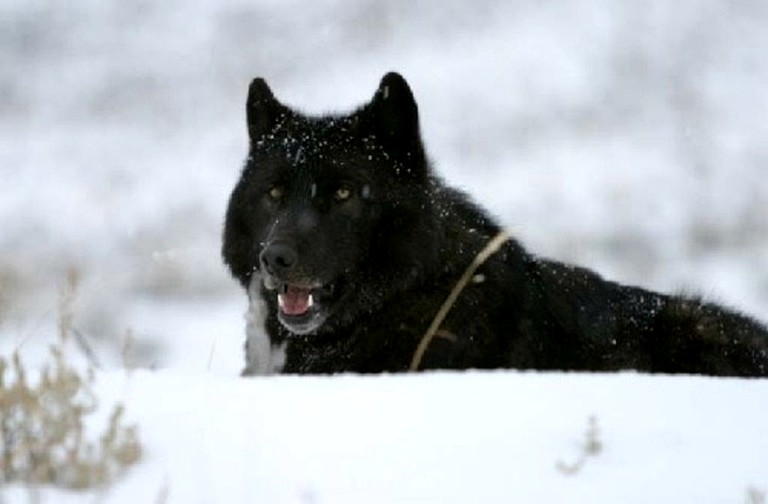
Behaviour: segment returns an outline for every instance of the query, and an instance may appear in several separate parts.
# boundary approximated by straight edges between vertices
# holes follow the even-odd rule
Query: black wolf
[[[248,291],[255,312],[261,306],[266,319],[250,319],[245,375],[277,369],[287,373],[394,372],[407,370],[418,345],[447,296],[477,254],[501,230],[497,222],[461,192],[444,184],[431,170],[420,135],[417,106],[409,86],[398,73],[385,74],[372,100],[348,115],[307,116],[280,103],[262,78],[251,82],[246,108],[251,150],[228,205],[223,240],[223,258],[233,274]],[[602,371],[629,369],[647,372],[750,376],[768,376],[768,330],[754,320],[697,298],[660,294],[607,281],[591,271],[533,256],[512,238],[482,264],[455,301],[426,350],[419,368],[501,368]]]

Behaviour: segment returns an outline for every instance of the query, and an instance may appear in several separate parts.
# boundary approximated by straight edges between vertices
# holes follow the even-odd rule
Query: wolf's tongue
[[[288,286],[285,292],[277,295],[280,308],[285,315],[297,316],[306,313],[312,305],[312,301],[311,290],[292,286]]]

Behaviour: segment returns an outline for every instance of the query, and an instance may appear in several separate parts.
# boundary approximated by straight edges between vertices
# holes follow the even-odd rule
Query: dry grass
[[[596,417],[592,415],[589,419],[584,441],[581,448],[581,452],[577,460],[572,463],[566,463],[559,460],[556,464],[556,468],[562,473],[568,475],[576,475],[581,471],[589,458],[597,456],[602,452],[603,446]]]
[[[0,483],[48,484],[74,489],[84,489],[107,485],[125,469],[138,461],[142,451],[135,426],[123,426],[124,407],[119,403],[112,410],[105,429],[95,442],[90,440],[85,428],[87,418],[98,410],[98,401],[92,389],[94,374],[92,368],[80,371],[67,362],[64,350],[72,328],[72,306],[77,285],[77,276],[72,274],[62,292],[59,310],[59,341],[51,346],[49,361],[31,377],[17,352],[10,357],[0,356]]]

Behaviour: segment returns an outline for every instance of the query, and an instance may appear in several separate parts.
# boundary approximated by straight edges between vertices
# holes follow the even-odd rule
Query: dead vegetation
[[[114,406],[108,418],[106,427],[97,440],[92,440],[86,425],[92,424],[91,415],[98,412],[99,404],[93,390],[94,374],[92,366],[82,371],[68,361],[65,351],[72,328],[73,313],[72,306],[77,285],[77,277],[74,273],[69,276],[66,287],[62,290],[58,321],[59,337],[57,343],[51,346],[48,360],[40,370],[27,370],[17,351],[9,357],[0,356],[0,483],[47,484],[73,489],[85,489],[107,485],[125,469],[140,460],[142,449],[135,426],[125,426],[123,421],[124,409],[122,403]]]
[[[588,425],[585,436],[578,459],[572,463],[568,463],[561,461],[556,462],[556,468],[562,473],[566,475],[576,475],[581,471],[589,458],[597,456],[602,452],[603,446],[597,420],[595,416],[591,416],[588,421]]]

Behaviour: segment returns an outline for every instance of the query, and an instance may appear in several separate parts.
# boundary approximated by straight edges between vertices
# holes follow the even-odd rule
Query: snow
[[[662,291],[692,290],[768,321],[768,143],[768,30],[768,4],[761,0],[732,3],[704,0],[626,2],[575,0],[568,2],[443,2],[323,0],[161,2],[4,0],[0,5],[0,352],[16,349],[34,366],[55,336],[57,295],[69,270],[79,273],[74,324],[99,357],[99,386],[105,401],[122,399],[140,427],[147,451],[146,460],[104,496],[103,502],[154,501],[165,491],[169,502],[550,502],[742,502],[749,487],[768,491],[768,381],[656,376],[470,372],[411,376],[241,379],[247,300],[220,262],[219,243],[225,205],[246,153],[244,101],[250,79],[262,75],[278,98],[307,112],[346,111],[371,97],[381,76],[391,69],[404,74],[416,95],[428,150],[441,176],[478,198],[534,252],[594,268],[609,278]],[[576,460],[590,416],[596,416],[605,448],[572,477],[557,471],[555,462]],[[126,379],[120,349],[128,332],[139,370]],[[43,502],[89,501],[84,496],[43,489]],[[27,489],[0,489],[0,502],[27,502]]]
[[[397,376],[277,377],[247,379],[215,377],[207,373],[155,372],[141,371],[129,376],[115,372],[100,376],[101,397],[116,397],[128,403],[131,419],[139,422],[147,450],[146,461],[105,493],[104,502],[152,502],[167,492],[167,502],[260,502],[283,503],[362,502],[679,502],[704,503],[741,502],[749,488],[765,485],[768,441],[767,381],[689,377],[652,377],[629,373],[615,375],[502,372],[433,373]],[[588,418],[595,417],[602,451],[589,457],[576,475],[565,474],[557,465],[575,463],[582,454]],[[82,502],[84,495],[42,490],[43,501]],[[5,492],[11,502],[24,501],[24,489]]]

